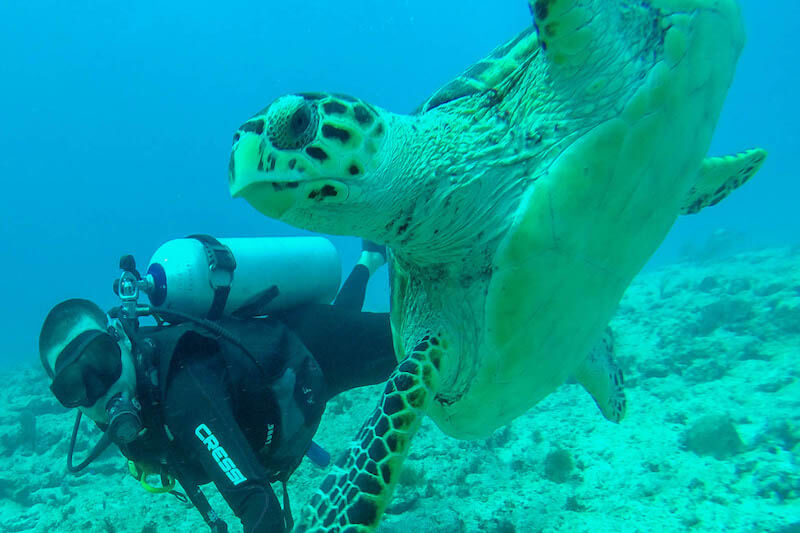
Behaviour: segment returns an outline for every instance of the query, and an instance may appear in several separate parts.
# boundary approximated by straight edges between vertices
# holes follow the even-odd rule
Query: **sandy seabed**
[[[416,437],[398,488],[380,529],[383,533],[416,532],[658,532],[663,531],[800,533],[800,247],[763,250],[700,263],[684,262],[638,276],[627,292],[612,323],[616,341],[616,356],[625,373],[628,412],[619,426],[605,420],[588,394],[577,384],[567,384],[521,417],[482,441],[459,441],[445,436],[427,419]],[[50,397],[43,371],[33,366],[5,373],[0,406],[0,532],[191,532],[208,530],[194,509],[169,495],[151,495],[140,489],[119,453],[109,452],[78,476],[66,473],[65,458],[73,417]],[[330,403],[316,440],[334,455],[341,452],[377,403],[381,386],[353,390]],[[326,473],[306,460],[289,482],[295,517]],[[242,529],[212,485],[203,489],[234,532]],[[98,434],[84,425],[85,433],[94,440]]]

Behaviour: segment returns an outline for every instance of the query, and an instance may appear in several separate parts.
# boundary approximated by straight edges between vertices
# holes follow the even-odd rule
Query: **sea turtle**
[[[693,213],[720,200],[755,173],[766,155],[758,148],[733,157],[704,159],[744,38],[739,8],[735,0],[530,0],[534,24],[437,92],[412,115],[394,114],[352,97],[319,92],[282,96],[247,121],[236,131],[229,166],[229,189],[264,214],[296,226],[326,233],[362,236],[390,247],[391,317],[398,367],[387,383],[377,408],[309,503],[299,530],[370,531],[377,527],[421,419],[427,414],[446,434],[459,438],[482,438],[530,408],[574,374],[591,391],[609,419],[618,420],[624,412],[621,376],[607,356],[611,347],[603,333],[626,287],[658,246],[680,213]]]

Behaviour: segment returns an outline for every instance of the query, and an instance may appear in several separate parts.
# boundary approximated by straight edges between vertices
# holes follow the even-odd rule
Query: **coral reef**
[[[699,455],[711,455],[718,459],[724,459],[740,453],[744,448],[744,444],[729,416],[725,415],[707,415],[694,422],[684,435],[684,444],[687,449]]]

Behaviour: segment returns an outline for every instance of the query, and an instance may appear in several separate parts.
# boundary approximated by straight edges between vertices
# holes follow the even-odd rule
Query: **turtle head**
[[[234,135],[229,165],[229,187],[232,196],[244,198],[261,213],[294,225],[325,232],[338,233],[335,227],[319,227],[319,211],[329,206],[332,210],[358,202],[363,189],[361,185],[379,165],[378,153],[384,143],[387,125],[381,113],[370,105],[349,96],[317,93],[305,93],[280,97],[243,124]],[[310,214],[313,209],[316,226],[310,228]]]

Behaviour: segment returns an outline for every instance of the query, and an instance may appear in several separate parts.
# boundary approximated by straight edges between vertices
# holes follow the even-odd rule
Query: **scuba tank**
[[[231,238],[218,240],[206,235],[197,235],[165,242],[153,255],[146,270],[144,289],[153,306],[214,320],[223,316],[247,317],[260,316],[308,303],[330,303],[338,291],[341,275],[341,263],[336,249],[330,241],[322,237]]]

